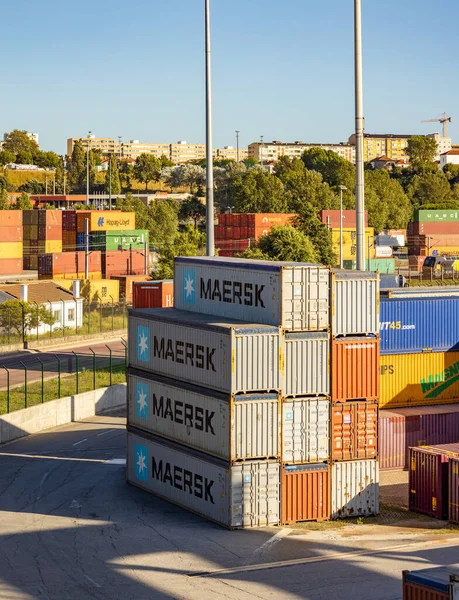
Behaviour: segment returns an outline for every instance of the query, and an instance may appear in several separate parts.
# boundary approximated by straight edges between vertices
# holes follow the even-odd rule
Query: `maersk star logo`
[[[138,326],[137,331],[137,356],[138,360],[145,362],[149,362],[150,356],[150,332],[148,328],[143,326]]]
[[[146,482],[148,481],[148,451],[146,447],[140,444],[136,444],[135,449],[135,472],[137,479]]]
[[[186,304],[195,304],[196,300],[196,274],[194,270],[190,269],[184,269],[183,274],[183,302]]]
[[[136,385],[136,413],[137,417],[144,419],[148,418],[148,384],[137,382]]]

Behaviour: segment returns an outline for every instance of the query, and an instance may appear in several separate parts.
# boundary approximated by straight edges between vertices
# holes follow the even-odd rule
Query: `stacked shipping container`
[[[9,275],[22,273],[23,269],[23,215],[22,211],[16,210],[2,210],[0,213],[0,275]]]
[[[408,224],[407,238],[408,254],[412,257],[416,257],[418,262],[423,262],[423,259],[434,251],[439,255],[452,255],[459,254],[459,211],[443,209],[441,210],[419,210],[415,212],[413,222]]]
[[[41,254],[62,252],[63,226],[63,216],[62,211],[42,209],[44,210],[27,210],[23,211],[23,230],[24,242],[23,247],[24,269],[29,270],[37,270],[39,257]]]

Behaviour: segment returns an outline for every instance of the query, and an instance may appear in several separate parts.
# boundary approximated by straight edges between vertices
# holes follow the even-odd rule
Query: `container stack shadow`
[[[378,281],[375,274],[332,272],[326,267],[309,264],[201,257],[176,259],[174,279],[175,309],[135,309],[129,315],[128,430],[127,481],[227,527],[240,528],[372,514],[378,511],[377,400],[379,392]]]

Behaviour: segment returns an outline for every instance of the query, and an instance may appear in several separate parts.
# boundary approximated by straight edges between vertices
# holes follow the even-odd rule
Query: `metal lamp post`
[[[362,46],[361,23],[361,0],[354,0],[355,44],[355,125],[356,131],[355,135],[356,157],[356,256],[357,262],[356,266],[357,270],[365,270],[365,224],[364,213],[365,209],[364,190],[364,163],[363,159],[364,135],[363,98],[362,67]]]
[[[237,161],[239,164],[239,137],[240,131],[238,130],[236,130],[236,153]]]
[[[206,252],[207,256],[214,256],[215,252],[214,241],[214,212],[213,167],[212,134],[212,108],[211,85],[211,60],[210,27],[210,0],[205,0],[205,32],[206,96]]]
[[[343,191],[347,190],[347,187],[343,185],[339,185],[340,195],[340,267],[342,270],[343,266],[343,227],[342,223],[343,217]]]
[[[112,210],[112,186],[111,167],[112,156],[110,153],[109,160],[109,210]]]
[[[87,171],[86,200],[87,205],[89,206],[89,154],[90,140],[91,132],[90,130],[88,134],[87,149]]]

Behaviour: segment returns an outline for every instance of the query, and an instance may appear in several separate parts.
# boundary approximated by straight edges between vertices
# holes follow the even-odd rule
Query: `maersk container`
[[[379,333],[379,274],[367,272],[354,272],[335,270],[331,276],[331,319],[332,335],[337,336],[375,334]]]
[[[280,463],[274,460],[248,461],[232,464],[200,453],[130,428],[127,437],[127,478],[128,482],[171,502],[231,529],[268,526],[279,524],[280,518]]]
[[[241,460],[259,458],[278,458],[280,449],[280,409],[279,396],[275,394],[253,394],[232,396],[208,389],[194,386],[131,369],[128,375],[128,424],[151,433],[171,440],[231,462]]]
[[[330,371],[329,367],[330,347],[330,339],[327,333],[299,333],[285,333],[285,380],[284,395],[288,397],[330,395]]]
[[[414,571],[403,571],[403,600],[457,600],[459,597],[459,567],[453,567],[438,567]]]
[[[381,299],[380,308],[380,326],[381,354],[392,354],[451,351],[459,349],[459,297],[432,297],[424,296],[399,299],[391,298]]]
[[[332,519],[375,515],[379,513],[379,465],[377,460],[356,460],[358,461],[335,462],[332,466]]]
[[[306,331],[323,331],[329,328],[329,268],[315,264],[279,262],[216,257],[177,257],[175,261],[175,274],[174,283],[176,308],[271,325],[281,326],[287,330]]]
[[[282,406],[282,461],[289,464],[302,463],[320,463],[328,460],[330,455],[330,401],[326,398],[296,398],[292,400],[284,402]]]
[[[164,309],[138,309],[130,311],[128,323],[129,337],[129,364],[135,368],[231,394],[255,392],[280,392],[283,384],[283,375],[280,369],[283,350],[283,339],[278,328],[265,325],[254,325],[230,319],[220,319],[210,316],[168,308]]]

